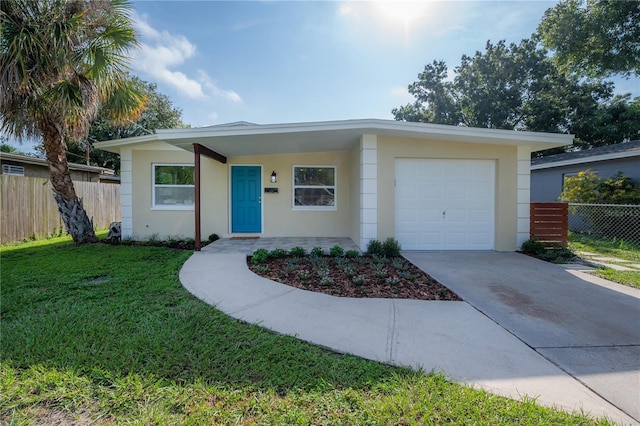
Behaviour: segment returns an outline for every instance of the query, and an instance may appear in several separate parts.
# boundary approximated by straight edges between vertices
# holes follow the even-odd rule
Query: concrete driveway
[[[548,263],[517,253],[471,252],[410,252],[402,254],[409,260],[458,294],[468,303],[550,361],[608,401],[640,422],[640,291],[591,276],[568,266]]]

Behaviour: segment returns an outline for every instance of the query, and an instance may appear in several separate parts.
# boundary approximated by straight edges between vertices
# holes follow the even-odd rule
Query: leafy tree
[[[141,92],[145,94],[147,101],[144,111],[136,121],[131,120],[125,123],[118,125],[111,122],[108,117],[101,110],[92,124],[86,139],[82,142],[69,145],[68,152],[75,162],[84,162],[86,155],[86,148],[89,147],[90,165],[105,167],[119,171],[120,167],[120,155],[92,148],[94,142],[140,136],[153,133],[156,129],[177,128],[189,127],[182,120],[182,111],[174,107],[169,97],[157,91],[157,85],[140,79],[135,76],[131,78]]]
[[[640,185],[632,179],[619,172],[612,177],[606,179],[599,176],[588,168],[587,170],[579,172],[577,176],[566,177],[562,192],[558,200],[574,203],[603,204],[640,204]]]
[[[545,46],[555,52],[553,59],[563,72],[571,72],[592,77],[604,77],[617,73],[627,76],[638,73],[640,62],[640,2],[632,0],[583,0],[563,0],[554,7],[547,10],[538,28],[538,33]]]
[[[576,134],[576,145],[581,148],[617,143],[636,138],[640,129],[638,100],[631,102],[629,95],[613,98],[613,83],[593,80],[580,80],[576,77],[562,74],[549,58],[546,51],[530,40],[524,40],[519,44],[506,45],[503,40],[494,45],[488,41],[484,52],[476,52],[474,57],[463,55],[459,66],[454,69],[455,77],[451,81],[447,76],[447,65],[440,60],[426,66],[423,72],[418,75],[419,80],[409,85],[409,92],[416,97],[416,102],[391,110],[397,120],[429,122],[443,124],[502,129],[572,133]],[[561,148],[547,151],[545,155],[562,152]]]
[[[0,152],[16,154],[22,155],[24,154],[15,147],[6,143],[1,143],[0,146]]]
[[[97,240],[93,227],[77,195],[69,173],[65,149],[68,143],[81,140],[86,136],[91,122],[100,108],[111,120],[122,121],[137,116],[144,104],[144,97],[126,77],[127,53],[137,43],[129,15],[130,5],[124,0],[97,1],[85,0],[66,1],[54,0],[14,0],[0,2],[0,94],[1,131],[20,139],[31,137],[42,138],[56,201],[67,231],[78,244]]]

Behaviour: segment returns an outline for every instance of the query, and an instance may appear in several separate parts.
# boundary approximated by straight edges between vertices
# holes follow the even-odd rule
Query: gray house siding
[[[595,172],[601,177],[606,178],[613,176],[619,171],[640,183],[640,156],[635,157],[591,162],[585,162],[581,164],[570,165],[531,170],[531,185],[530,198],[532,202],[550,202],[557,201],[558,197],[562,191],[564,180],[564,176],[568,174],[577,174],[578,172],[590,169]]]

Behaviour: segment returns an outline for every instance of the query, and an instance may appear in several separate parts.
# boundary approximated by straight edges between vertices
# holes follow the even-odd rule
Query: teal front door
[[[261,166],[231,166],[231,196],[232,224],[231,228],[233,233],[259,233],[262,231],[261,204]]]

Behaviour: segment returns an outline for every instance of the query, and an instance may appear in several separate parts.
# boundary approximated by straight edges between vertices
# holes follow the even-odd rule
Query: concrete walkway
[[[571,411],[583,410],[625,424],[638,424],[631,417],[566,372],[467,302],[454,302],[341,298],[301,290],[261,278],[249,271],[246,265],[246,247],[225,254],[213,243],[191,257],[180,272],[180,280],[191,293],[233,317],[341,352],[391,364],[421,368],[427,371],[438,371],[459,382],[479,386],[492,392],[517,399],[527,396],[536,398],[539,403],[555,406]],[[455,290],[448,282],[442,282]]]

